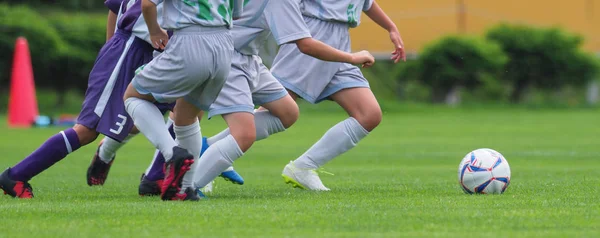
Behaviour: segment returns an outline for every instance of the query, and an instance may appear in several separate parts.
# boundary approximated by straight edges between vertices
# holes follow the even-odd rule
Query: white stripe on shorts
[[[66,150],[67,148],[68,153],[71,153],[72,152],[72,148],[70,143],[65,133],[63,132],[65,131],[60,131],[61,135],[62,135],[66,145]]]
[[[114,69],[113,70],[109,79],[105,86],[103,91],[94,110],[95,114],[101,117],[103,113],[109,98],[110,98],[122,64],[124,59],[130,48],[135,38],[132,34],[127,42],[125,47]]]

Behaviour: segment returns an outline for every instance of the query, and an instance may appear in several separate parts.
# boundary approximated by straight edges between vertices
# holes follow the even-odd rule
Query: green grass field
[[[0,237],[321,237],[600,237],[600,129],[597,109],[548,110],[504,109],[495,110],[426,108],[422,110],[392,109],[386,108],[381,126],[355,148],[324,167],[335,176],[321,175],[324,183],[333,190],[327,193],[317,193],[294,189],[283,183],[280,173],[284,165],[301,154],[331,126],[346,117],[342,112],[304,112],[294,128],[258,143],[234,165],[247,181],[241,187],[218,179],[214,193],[208,199],[197,203],[161,201],[157,198],[137,197],[138,181],[154,151],[145,138],[139,136],[121,150],[104,187],[87,187],[84,174],[96,148],[96,144],[81,149],[31,181],[36,197],[32,200],[20,200],[0,196]],[[458,163],[467,152],[480,147],[494,148],[504,154],[512,168],[512,182],[505,194],[495,196],[465,195],[459,187],[457,180]],[[1,168],[12,166],[60,129],[10,129],[0,126]],[[220,118],[202,121],[204,135],[212,135],[225,127]]]

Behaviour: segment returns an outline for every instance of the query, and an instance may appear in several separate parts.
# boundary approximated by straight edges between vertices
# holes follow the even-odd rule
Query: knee
[[[252,146],[256,139],[256,134],[255,129],[250,130],[246,129],[242,130],[234,131],[230,131],[231,135],[233,136],[241,150],[245,152]]]
[[[366,110],[360,112],[352,115],[351,116],[355,118],[363,128],[370,132],[371,131],[375,129],[380,123],[382,119],[382,112],[380,108],[376,107],[377,108],[373,108]]]
[[[125,91],[123,95],[123,99],[124,101],[131,97],[133,97],[135,94],[135,90],[131,84],[129,84]]]
[[[285,112],[278,116],[282,124],[286,129],[290,127],[298,120],[299,116],[299,110],[298,105],[294,103],[287,107]]]
[[[77,124],[72,128],[74,129],[78,137],[80,145],[83,146],[95,141],[98,136],[99,133],[94,130],[79,124]]]

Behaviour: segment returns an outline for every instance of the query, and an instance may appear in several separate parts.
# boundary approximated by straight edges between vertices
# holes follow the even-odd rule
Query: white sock
[[[125,106],[128,113],[133,119],[136,126],[156,148],[160,150],[166,161],[170,160],[173,154],[173,147],[177,146],[177,144],[171,136],[165,126],[164,118],[159,109],[152,103],[148,101],[132,97],[125,100]]]
[[[152,162],[150,164],[147,169],[145,173],[146,175],[150,174],[151,169],[152,171],[153,163],[154,165],[156,159],[158,158],[158,154],[161,153],[160,150],[157,149],[154,154]],[[168,131],[170,128],[174,123],[174,121],[169,117],[168,117],[166,122],[165,127]],[[163,156],[164,158],[164,155]]]
[[[119,142],[109,137],[104,137],[102,144],[99,149],[98,153],[101,160],[107,164],[111,162],[116,154],[117,151],[132,138],[138,134],[130,134],[121,142]]]
[[[175,125],[173,128],[176,136],[176,141],[180,147],[188,150],[194,157],[194,162],[191,166],[190,170],[186,172],[183,178],[182,183],[182,187],[181,192],[183,193],[187,187],[192,187],[193,185],[194,174],[196,169],[194,165],[198,162],[200,155],[200,151],[202,147],[202,139],[200,126],[198,121],[190,125],[184,126],[179,126]]]
[[[202,188],[215,179],[219,174],[232,165],[234,161],[243,155],[243,153],[233,136],[229,135],[223,139],[218,141],[209,147],[200,160],[195,165],[196,168],[194,176],[194,188]]]
[[[218,141],[226,137],[231,134],[230,133],[229,128],[227,128],[217,134],[211,137],[207,138],[207,141],[208,145],[212,145],[216,143]]]
[[[264,139],[271,135],[284,131],[286,129],[283,125],[279,118],[273,115],[268,111],[255,111],[254,117],[256,130],[256,141]],[[211,145],[231,134],[228,128],[215,135],[207,139],[208,144]]]
[[[264,139],[271,135],[282,132],[286,129],[279,118],[273,115],[268,111],[257,111],[254,115],[255,117],[256,137],[256,141]]]
[[[337,124],[328,130],[319,141],[318,141],[300,157],[293,162],[295,167],[308,169],[316,169],[338,156],[356,146],[359,141],[368,135],[369,132],[360,125],[356,119],[349,117],[349,118]]]

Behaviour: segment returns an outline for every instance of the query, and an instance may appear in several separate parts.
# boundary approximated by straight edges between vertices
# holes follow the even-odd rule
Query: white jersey
[[[235,49],[239,52],[246,55],[258,55],[259,51],[269,39],[271,36],[278,46],[301,39],[311,37],[310,31],[307,27],[300,10],[299,0],[246,0],[240,20],[233,21],[235,26],[232,31]]]
[[[306,16],[315,18],[326,21],[336,21],[346,23],[351,27],[357,27],[360,23],[361,12],[370,10],[374,0],[301,0],[302,14]]]
[[[234,3],[241,0],[149,0],[158,5],[158,4],[163,3],[163,22],[161,26],[165,29],[174,30],[184,28],[193,25],[197,25],[211,27],[225,26],[231,29],[232,23],[232,14]]]

